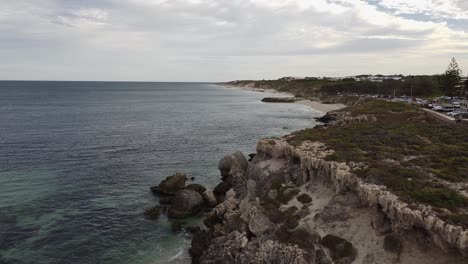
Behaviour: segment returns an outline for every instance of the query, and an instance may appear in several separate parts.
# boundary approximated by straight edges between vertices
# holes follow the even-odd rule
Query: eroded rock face
[[[260,263],[283,264],[305,264],[310,263],[307,258],[305,251],[296,246],[290,245],[286,245],[273,240],[269,240],[264,243],[262,243],[255,257],[255,263]]]
[[[170,195],[174,195],[177,191],[182,189],[185,188],[185,184],[187,180],[187,177],[185,173],[177,172],[175,175],[169,176],[158,185],[156,186],[151,187],[151,191],[156,194]]]
[[[226,236],[218,237],[212,240],[208,249],[204,252],[200,258],[200,263],[236,263],[236,260],[242,249],[245,248],[248,242],[248,238],[243,234],[242,234],[237,231],[235,231]]]
[[[257,147],[257,156],[261,156],[269,159],[281,159],[288,160],[300,167],[301,173],[291,180],[300,184],[311,181],[317,181],[322,179],[326,179],[334,190],[339,193],[350,191],[356,194],[362,204],[371,207],[377,207],[381,208],[381,212],[386,215],[391,223],[393,231],[403,233],[416,227],[421,227],[427,232],[430,239],[436,246],[446,252],[456,248],[463,256],[468,256],[468,230],[460,226],[453,225],[444,221],[437,216],[437,213],[428,206],[414,204],[410,205],[402,201],[395,195],[390,192],[383,186],[366,183],[351,172],[351,168],[346,164],[324,160],[324,157],[331,153],[326,151],[320,143],[312,142],[305,142],[302,146],[298,147],[291,146],[283,139],[265,139],[260,141]]]
[[[352,174],[350,167],[343,163],[330,162],[323,158],[331,153],[320,143],[308,143],[304,149],[292,146],[282,139],[261,140],[257,148],[257,155],[247,168],[243,162],[233,162],[237,155],[229,155],[219,164],[226,186],[222,192],[226,199],[212,209],[203,222],[210,229],[195,238],[202,242],[194,246],[194,250],[199,252],[193,263],[319,263],[395,263],[406,247],[399,235],[415,229],[422,230],[415,233],[425,235],[413,240],[424,240],[440,248],[464,250],[468,248],[468,238],[465,230],[444,223],[428,210],[411,208],[380,186],[365,183]],[[440,257],[436,263],[464,263],[457,255],[454,262]],[[302,203],[297,199],[299,191],[312,196]],[[296,199],[289,199],[289,192],[293,192]],[[400,263],[414,263],[414,258]],[[437,259],[440,251],[432,255]],[[371,239],[365,243],[360,242],[367,239]]]
[[[201,195],[197,192],[193,190],[185,189],[176,192],[175,196],[173,197],[171,205],[168,212],[168,216],[172,218],[185,218],[197,214],[202,209],[203,205],[203,199]]]
[[[226,199],[210,211],[203,221],[209,230],[196,236],[193,241],[197,240],[201,245],[194,245],[191,251],[193,258],[193,263],[276,263],[280,264],[293,263],[313,263],[316,248],[319,252],[323,252],[318,234],[314,234],[302,229],[298,229],[299,222],[295,213],[299,210],[295,207],[285,211],[279,210],[280,203],[276,201],[268,202],[262,201],[269,198],[257,196],[264,191],[258,191],[257,186],[266,183],[249,178],[252,172],[246,172],[245,162],[232,162],[237,159],[242,160],[239,155],[228,155],[221,163],[220,167],[227,182],[237,174],[239,181],[235,183],[243,191],[237,194],[235,186],[225,192]],[[268,167],[267,171],[275,173],[280,177],[284,163],[278,164],[261,164]],[[321,263],[327,263],[327,256],[323,254]],[[269,182],[268,175],[263,175],[265,180]],[[275,224],[271,219],[277,220]],[[205,246],[200,246],[209,241]],[[238,168],[233,169],[231,165]]]
[[[221,173],[222,177],[222,182],[216,186],[213,192],[219,203],[223,201],[226,197],[226,192],[233,188],[237,194],[245,193],[245,174],[249,164],[247,160],[244,155],[240,152],[236,152],[226,156],[220,160],[218,167]]]

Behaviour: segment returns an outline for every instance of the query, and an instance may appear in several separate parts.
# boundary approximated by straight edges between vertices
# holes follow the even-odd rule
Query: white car
[[[446,114],[453,117],[461,113],[460,111],[453,111]]]
[[[438,111],[442,111],[443,109],[443,107],[438,105],[434,105],[433,110]]]
[[[452,103],[453,107],[458,108],[460,108],[460,102],[452,102],[451,105]]]

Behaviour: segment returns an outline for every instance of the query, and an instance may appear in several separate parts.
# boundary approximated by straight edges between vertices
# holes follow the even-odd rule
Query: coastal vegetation
[[[316,129],[309,129],[293,133],[288,140],[292,145],[299,145],[305,141],[320,141],[335,152],[326,159],[341,162],[353,162],[357,164],[352,171],[367,182],[386,186],[390,190],[408,202],[414,201],[430,205],[437,208],[450,210],[451,214],[446,215],[448,220],[468,226],[468,218],[466,214],[468,207],[468,199],[457,191],[450,187],[451,184],[464,183],[468,182],[468,136],[466,128],[461,126],[451,126],[439,123],[420,109],[407,104],[368,99],[358,104],[339,111],[335,114],[343,116],[347,121],[340,124]],[[357,122],[364,117],[365,121]]]
[[[349,95],[354,94],[362,94],[386,96],[404,96],[433,97],[442,95],[453,96],[466,96],[468,88],[468,79],[463,81],[463,73],[456,61],[453,57],[445,72],[441,74],[431,75],[411,75],[407,76],[399,75],[393,75],[389,76],[381,75],[360,75],[346,78],[312,77],[299,78],[285,77],[275,80],[242,80],[225,83],[228,85],[239,86],[247,86],[259,89],[271,89],[283,92],[287,92],[299,97],[307,97],[323,101],[329,100],[331,96],[345,94]]]

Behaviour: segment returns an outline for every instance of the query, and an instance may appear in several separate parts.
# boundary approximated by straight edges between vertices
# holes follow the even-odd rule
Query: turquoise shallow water
[[[219,182],[218,161],[224,155],[240,149],[247,154],[255,150],[256,142],[262,137],[277,136],[314,125],[314,119],[319,113],[300,105],[260,103],[260,99],[272,94],[226,88],[210,84],[192,83],[121,83],[99,82],[0,82],[0,220],[0,263],[136,263],[140,264],[161,263],[190,263],[187,251],[190,243],[187,233],[173,234],[170,230],[170,222],[163,216],[157,221],[147,221],[142,214],[144,209],[158,202],[150,192],[148,188],[179,169],[196,178],[196,182],[212,187]],[[196,223],[197,219],[187,220]]]

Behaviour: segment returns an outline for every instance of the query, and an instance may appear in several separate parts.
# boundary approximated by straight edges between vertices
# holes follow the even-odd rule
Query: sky
[[[243,79],[274,79],[284,76],[348,76],[360,74],[435,74],[444,72],[452,57],[456,58],[464,74],[468,74],[468,0],[221,0],[0,0],[0,79],[17,80],[84,80],[107,81],[225,81]]]

